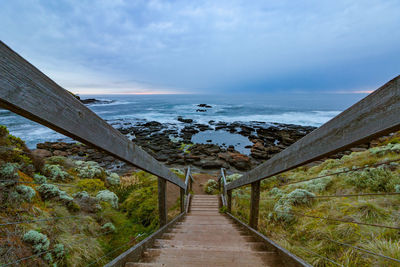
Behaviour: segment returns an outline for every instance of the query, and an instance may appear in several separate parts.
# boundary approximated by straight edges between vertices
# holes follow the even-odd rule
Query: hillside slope
[[[397,133],[389,137],[380,139],[376,146],[364,151],[354,152],[339,159],[329,159],[316,166],[301,167],[265,180],[261,182],[262,190],[260,204],[260,215],[259,230],[267,236],[300,257],[316,266],[337,266],[332,261],[347,266],[399,266],[400,262],[373,255],[360,249],[394,258],[400,259],[400,145],[400,134]],[[233,213],[244,221],[248,221],[250,202],[250,188],[246,187],[233,192]],[[379,225],[375,226],[364,225],[361,223]],[[348,246],[354,246],[361,249],[352,248]]]

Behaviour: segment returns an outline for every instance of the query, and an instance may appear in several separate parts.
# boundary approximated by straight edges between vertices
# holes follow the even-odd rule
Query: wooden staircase
[[[227,217],[219,213],[217,196],[205,195],[195,195],[193,198],[190,212],[182,222],[178,222],[170,232],[163,234],[162,239],[156,239],[153,247],[146,250],[140,262],[128,262],[125,266],[129,267],[144,266],[255,266],[283,266],[276,252],[272,251],[268,251],[264,243],[258,242],[242,228]]]

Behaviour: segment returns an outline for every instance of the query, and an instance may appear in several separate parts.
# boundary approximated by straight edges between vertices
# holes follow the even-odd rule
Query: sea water
[[[114,102],[107,104],[98,104],[86,105],[101,117],[117,128],[140,122],[151,121],[157,121],[163,123],[170,123],[180,127],[184,127],[184,123],[177,121],[178,116],[189,119],[193,119],[195,123],[207,124],[212,120],[216,122],[232,122],[236,121],[245,122],[253,121],[282,123],[314,126],[318,127],[332,118],[365,96],[361,94],[282,94],[250,94],[198,95],[95,95],[86,96],[81,94],[81,98],[95,98],[101,100],[110,100]],[[71,141],[70,139],[47,128],[6,110],[0,110],[0,124],[7,126],[12,134],[22,138],[30,148],[35,148],[37,143],[48,141]],[[199,108],[198,104],[208,104],[213,108]],[[207,110],[199,113],[198,109]],[[43,104],[47,105],[44,99]]]

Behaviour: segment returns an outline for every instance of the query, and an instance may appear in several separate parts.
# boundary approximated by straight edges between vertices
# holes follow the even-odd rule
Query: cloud
[[[55,80],[72,91],[109,92],[185,92],[298,91],[354,91],[358,88],[375,88],[400,73],[400,37],[398,30],[400,23],[400,5],[399,1],[357,0],[318,1],[314,0],[296,1],[225,1],[160,1],[130,1],[116,0],[88,1],[67,1],[10,0],[3,1],[0,13],[1,39]],[[118,85],[122,80],[124,85]]]

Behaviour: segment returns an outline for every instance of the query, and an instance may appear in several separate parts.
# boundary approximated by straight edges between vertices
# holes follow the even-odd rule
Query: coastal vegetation
[[[0,216],[0,264],[14,263],[21,266],[34,264],[42,266],[85,266],[90,263],[103,264],[150,234],[158,228],[157,189],[157,177],[142,171],[130,173],[123,176],[108,171],[94,161],[76,160],[69,157],[55,156],[40,158],[33,156],[22,140],[11,135],[4,126],[0,126],[0,203],[1,207]],[[174,205],[168,214],[175,214],[180,205]],[[19,262],[16,261],[25,257],[29,258]],[[111,252],[120,247],[116,254]],[[178,169],[176,173],[182,174]]]
[[[337,159],[328,159],[319,164],[300,167],[264,180],[261,183],[259,231],[293,253],[315,266],[334,266],[330,259],[345,266],[398,266],[397,262],[386,259],[367,253],[361,249],[400,260],[400,238],[398,228],[399,224],[400,196],[392,193],[400,192],[400,132],[386,138],[382,138],[369,149],[356,151]],[[245,187],[233,191],[232,213],[248,223],[249,218],[250,196],[250,187]],[[358,222],[385,226],[381,227],[359,224]],[[360,248],[355,249],[348,246]]]

